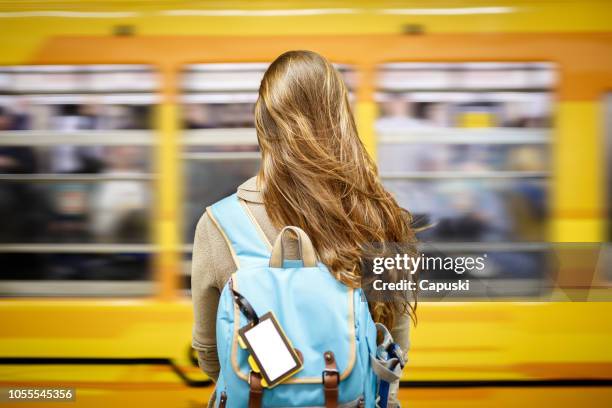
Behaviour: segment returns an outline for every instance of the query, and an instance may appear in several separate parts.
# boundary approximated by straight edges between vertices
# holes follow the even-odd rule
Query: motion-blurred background
[[[191,349],[190,262],[194,228],[205,207],[228,194],[257,171],[259,156],[252,119],[259,81],[270,60],[289,49],[317,50],[337,65],[349,87],[360,136],[377,161],[383,182],[421,226],[430,226],[419,235],[428,249],[455,256],[488,254],[487,270],[468,277],[478,284],[466,299],[421,299],[401,396],[412,407],[577,405],[608,406],[612,405],[612,306],[609,291],[612,275],[610,207],[612,191],[612,3],[606,0],[290,1],[0,1],[0,296],[0,386],[76,386],[78,406],[202,406],[212,388],[196,366]]]

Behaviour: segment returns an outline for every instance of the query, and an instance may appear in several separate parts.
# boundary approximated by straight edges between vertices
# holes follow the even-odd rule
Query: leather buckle
[[[340,380],[340,375],[338,370],[336,369],[324,369],[322,372],[322,383],[325,384],[325,376],[328,375],[334,375],[336,378],[336,384],[339,384]]]

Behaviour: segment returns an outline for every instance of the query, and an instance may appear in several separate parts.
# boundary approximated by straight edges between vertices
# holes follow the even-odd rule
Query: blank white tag
[[[281,380],[288,377],[301,369],[301,362],[292,346],[278,325],[278,323],[271,313],[267,313],[260,320],[256,326],[245,328],[240,331],[247,348],[254,358],[265,380],[271,387]]]

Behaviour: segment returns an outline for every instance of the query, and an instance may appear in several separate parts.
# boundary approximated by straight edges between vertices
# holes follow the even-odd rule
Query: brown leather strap
[[[225,392],[222,392],[220,396],[219,403],[219,408],[225,408],[226,406],[227,400],[227,396]]]
[[[250,388],[249,395],[249,403],[248,408],[258,408],[262,407],[263,391],[263,387],[261,381],[261,374],[251,371],[249,375],[249,384]]]
[[[325,365],[325,369],[322,374],[322,379],[324,390],[326,408],[336,408],[338,404],[338,389],[340,378],[334,354],[330,351],[326,351],[324,354]]]

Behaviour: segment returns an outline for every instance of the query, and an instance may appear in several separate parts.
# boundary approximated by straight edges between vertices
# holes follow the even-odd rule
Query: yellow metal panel
[[[244,0],[228,3],[198,3],[176,6],[171,1],[148,5],[141,2],[45,2],[42,6],[23,5],[18,2],[3,2],[0,8],[4,38],[16,38],[12,34],[30,37],[44,37],[52,35],[89,34],[110,34],[115,25],[132,25],[139,35],[181,35],[188,34],[211,35],[289,35],[312,34],[379,34],[400,33],[406,25],[418,25],[430,33],[483,32],[545,32],[566,31],[599,32],[612,30],[612,8],[609,2],[602,0],[578,1],[521,1],[499,0],[491,5],[475,0],[433,2],[424,0],[401,3],[390,1],[364,1],[334,0],[322,5],[303,0],[281,3],[269,1],[254,2]]]
[[[553,142],[553,165],[552,206],[553,218],[551,228],[551,240],[557,242],[599,242],[604,238],[603,199],[603,162],[602,115],[600,102],[564,101],[558,104],[555,121],[555,130]]]
[[[164,69],[162,73],[162,95],[164,99],[158,107],[158,134],[159,142],[156,147],[157,155],[157,174],[158,178],[157,189],[158,206],[157,216],[156,241],[160,250],[156,265],[156,272],[160,287],[159,296],[164,299],[171,299],[175,296],[179,278],[181,274],[179,224],[179,207],[180,187],[181,183],[179,169],[179,123],[177,114],[178,108],[174,97],[177,85],[176,80],[177,72],[172,69]]]
[[[0,355],[5,357],[14,356],[41,357],[168,357],[184,363],[189,351],[192,319],[191,305],[189,301],[163,302],[144,300],[113,300],[109,299],[91,300],[5,300],[0,303],[0,309],[5,327],[11,327],[11,330],[0,333]]]
[[[419,324],[413,332],[409,366],[405,374],[406,379],[423,380],[503,378],[508,379],[553,378],[585,378],[603,376],[612,368],[612,351],[606,345],[612,332],[612,323],[606,321],[600,313],[604,310],[612,310],[612,303],[497,303],[477,302],[473,303],[420,304],[419,309]]]
[[[472,303],[420,303],[419,308],[419,325],[412,332],[412,350],[404,378],[414,380],[508,379],[557,378],[586,378],[605,377],[612,368],[612,349],[608,346],[612,333],[612,320],[604,318],[612,313],[612,303],[534,303],[476,302]],[[192,322],[191,304],[187,301],[168,302],[101,300],[7,300],[0,303],[0,313],[3,317],[3,324],[12,330],[0,333],[0,355],[6,357],[96,357],[169,358],[175,361],[194,378],[197,374],[188,360]],[[79,377],[62,370],[33,370],[18,379],[45,381],[77,381]],[[87,378],[91,381],[109,381],[115,376],[126,376],[126,370],[100,369],[97,377],[95,368]],[[0,382],[15,374],[15,368],[0,366]],[[167,374],[160,374],[158,381],[163,381]]]
[[[612,400],[612,388],[608,387],[522,387],[471,388],[433,388],[400,389],[399,396],[402,403],[413,408],[502,408],[530,407],[539,408],[545,407],[566,408],[586,407],[593,408],[609,408]]]

